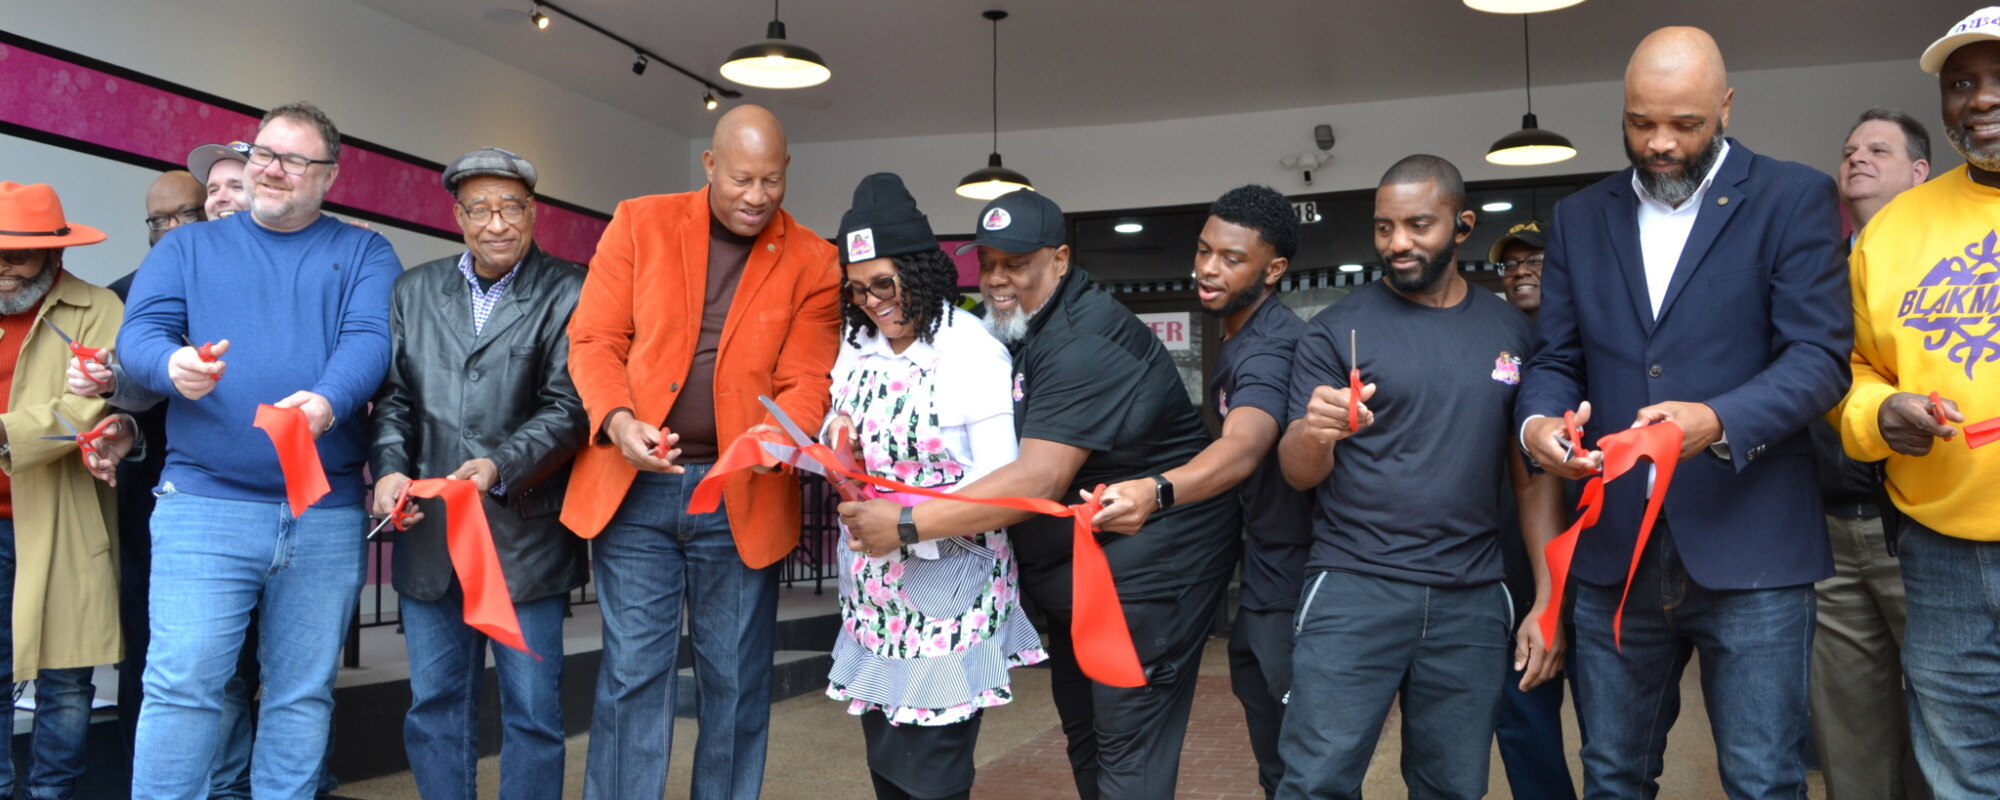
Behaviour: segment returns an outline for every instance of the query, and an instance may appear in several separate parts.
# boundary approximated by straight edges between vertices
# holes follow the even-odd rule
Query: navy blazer
[[[1586,441],[1627,428],[1641,407],[1666,401],[1706,402],[1721,420],[1732,459],[1705,452],[1678,465],[1664,509],[1681,559],[1693,580],[1710,589],[1770,588],[1811,583],[1833,573],[1808,424],[1834,406],[1849,387],[1852,316],[1845,265],[1836,252],[1840,230],[1834,182],[1825,174],[1802,165],[1761,156],[1734,141],[1708,190],[1655,320],[1651,307],[1637,223],[1638,201],[1628,168],[1559,202],[1554,209],[1537,323],[1538,350],[1526,365],[1516,409],[1517,424],[1534,415],[1558,416],[1587,398],[1593,406]],[[1643,471],[1608,484],[1604,512],[1597,526],[1581,535],[1571,574],[1601,586],[1625,581],[1646,497]]]

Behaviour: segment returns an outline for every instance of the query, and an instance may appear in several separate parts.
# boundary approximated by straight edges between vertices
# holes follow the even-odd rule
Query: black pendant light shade
[[[1027,177],[1018,172],[1004,167],[997,146],[997,23],[1009,15],[1005,10],[988,10],[981,15],[993,23],[993,82],[992,86],[993,134],[994,147],[986,167],[972,172],[963,177],[956,189],[957,195],[983,201],[990,200],[1005,194],[1022,189],[1033,190],[1033,186]]]
[[[759,88],[780,89],[804,88],[817,85],[830,79],[831,73],[823,58],[812,50],[788,41],[784,23],[778,18],[774,1],[774,18],[767,27],[767,39],[735,49],[719,69],[723,77],[736,83]]]
[[[1522,129],[1503,136],[1490,147],[1485,159],[1490,163],[1507,166],[1529,166],[1555,163],[1574,157],[1578,151],[1568,139],[1552,131],[1541,129],[1532,108],[1532,78],[1528,32],[1528,18],[1522,15],[1524,48],[1524,84],[1529,108],[1523,118]]]

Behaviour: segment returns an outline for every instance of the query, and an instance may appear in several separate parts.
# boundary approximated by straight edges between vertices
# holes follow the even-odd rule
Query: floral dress
[[[1038,633],[1019,607],[1018,572],[1005,532],[991,531],[971,536],[933,540],[877,558],[845,550],[840,577],[841,625],[827,695],[848,702],[851,715],[880,710],[892,724],[946,725],[969,720],[979,709],[1011,702],[1008,669],[1045,660]],[[941,325],[934,344],[913,343],[900,355],[872,336],[861,339],[860,348],[850,346],[834,371],[832,407],[851,415],[868,472],[922,488],[941,488],[960,483],[976,470],[967,459],[971,438],[941,421],[939,377],[977,363],[996,363],[998,387],[1006,381],[1005,351],[964,314],[951,314],[953,326]],[[968,359],[940,369],[957,342],[998,349],[998,360]],[[1003,459],[982,452],[983,472],[1012,460],[1011,420],[1003,416],[1009,445]]]

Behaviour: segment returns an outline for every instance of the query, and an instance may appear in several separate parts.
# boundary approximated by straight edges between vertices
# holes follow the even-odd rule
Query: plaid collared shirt
[[[458,265],[460,271],[468,282],[470,291],[472,320],[475,337],[481,334],[492,310],[520,271],[520,262],[489,289],[482,289],[475,269],[472,255],[468,249],[462,256]]]

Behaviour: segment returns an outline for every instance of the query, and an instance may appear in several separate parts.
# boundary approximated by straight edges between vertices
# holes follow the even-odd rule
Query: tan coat
[[[44,440],[39,436],[68,434],[51,412],[56,407],[73,423],[86,430],[109,412],[103,400],[82,398],[66,391],[64,372],[70,353],[60,338],[38,319],[23,343],[0,341],[0,347],[22,347],[4,414],[0,414],[11,452],[0,456],[0,465],[12,482],[16,560],[13,602],[14,681],[32,680],[40,669],[92,666],[117,662],[122,654],[115,536],[115,492],[87,472],[74,443]],[[81,343],[106,347],[115,341],[124,307],[113,292],[64,273],[41,306],[41,313]]]

